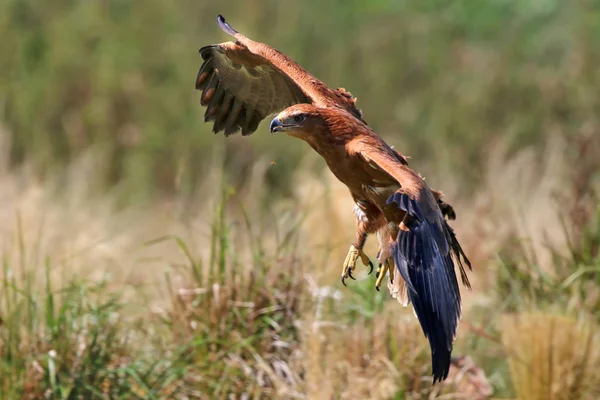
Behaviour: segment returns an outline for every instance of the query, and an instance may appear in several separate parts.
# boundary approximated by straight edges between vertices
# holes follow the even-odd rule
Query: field
[[[0,399],[434,399],[600,399],[600,285],[600,79],[600,2],[519,1],[480,2],[427,0],[387,1],[247,1],[241,9],[236,2],[147,1],[143,8],[125,0],[93,2],[58,0],[49,5],[26,0],[0,2],[0,238]],[[411,309],[402,307],[384,290],[377,293],[365,267],[347,289],[338,281],[341,264],[355,232],[351,197],[309,147],[293,138],[268,134],[267,122],[251,137],[215,137],[204,122],[194,81],[200,63],[199,46],[228,40],[214,22],[218,12],[249,37],[276,46],[334,88],[342,86],[355,94],[369,124],[402,153],[433,187],[441,189],[458,214],[452,225],[473,265],[471,292],[463,290],[464,308],[454,352],[456,359],[447,383],[431,386],[429,348]],[[367,254],[375,255],[375,239],[367,243]]]

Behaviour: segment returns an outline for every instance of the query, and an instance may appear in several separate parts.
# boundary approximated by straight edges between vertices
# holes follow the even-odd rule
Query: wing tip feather
[[[226,33],[230,35],[235,37],[235,36],[240,33],[237,31],[228,24],[225,19],[221,14],[218,14],[217,19],[217,23],[220,28]]]

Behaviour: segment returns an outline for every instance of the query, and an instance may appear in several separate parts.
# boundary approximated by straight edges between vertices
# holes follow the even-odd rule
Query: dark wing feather
[[[267,62],[261,60],[257,61],[247,48],[230,42],[218,45],[206,46],[199,50],[204,61],[196,81],[196,89],[202,90],[201,104],[207,106],[205,121],[214,121],[213,130],[216,134],[223,130],[229,135],[241,130],[246,135],[253,133],[262,119],[269,115],[280,111],[294,104],[311,102],[310,100],[292,80]]]
[[[394,261],[402,277],[407,283],[409,290],[408,294],[425,335],[429,341],[432,353],[432,368],[434,383],[446,379],[449,371],[453,343],[461,313],[461,298],[453,261],[454,250],[448,240],[447,223],[441,216],[432,221],[425,218],[418,219],[419,209],[417,201],[400,192],[396,192],[387,202],[396,204],[412,218],[407,218],[405,224],[408,229],[399,231],[393,250]]]
[[[454,260],[458,263],[464,284],[470,287],[463,263],[470,268],[470,264],[450,227],[444,218],[433,193],[420,176],[397,159],[397,155],[383,141],[378,140],[377,146],[365,146],[363,142],[358,152],[373,168],[379,168],[397,181],[402,187],[387,200],[388,205],[394,203],[405,213],[393,250],[394,260],[399,273],[406,282],[409,289],[408,295],[425,335],[429,341],[432,353],[432,367],[434,382],[446,379],[449,370],[452,347],[461,313],[461,298],[454,266]]]

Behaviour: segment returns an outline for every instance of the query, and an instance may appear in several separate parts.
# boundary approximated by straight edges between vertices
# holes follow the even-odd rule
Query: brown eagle
[[[376,289],[389,270],[389,290],[405,306],[412,302],[415,313],[431,347],[433,382],[444,380],[448,374],[453,343],[461,313],[461,299],[454,263],[458,264],[463,284],[470,288],[464,266],[472,267],[444,216],[455,219],[453,208],[441,200],[442,193],[431,189],[418,174],[408,167],[407,159],[383,141],[366,123],[354,97],[343,88],[332,90],[282,53],[267,45],[253,41],[235,30],[219,15],[216,22],[224,32],[234,37],[235,41],[201,47],[200,51],[203,61],[196,82],[196,89],[202,90],[201,104],[206,107],[205,122],[213,121],[213,132],[224,131],[226,136],[241,131],[242,135],[251,135],[263,119],[272,114],[278,114],[270,124],[270,132],[281,132],[303,140],[322,156],[335,176],[348,187],[354,200],[357,226],[356,237],[343,264],[342,282],[352,274],[358,259],[372,268],[372,263],[362,250],[368,234],[377,234],[379,244]]]

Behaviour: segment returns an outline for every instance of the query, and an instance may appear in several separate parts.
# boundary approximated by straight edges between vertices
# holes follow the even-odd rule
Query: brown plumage
[[[368,235],[376,233],[379,241],[378,261],[381,275],[390,267],[390,293],[406,306],[410,301],[431,347],[434,383],[447,377],[453,342],[461,312],[461,299],[453,262],[458,264],[463,284],[470,287],[464,266],[470,264],[444,216],[455,219],[453,208],[441,200],[441,193],[430,189],[423,179],[409,167],[406,158],[389,146],[369,128],[355,104],[356,99],[344,89],[332,90],[280,52],[266,45],[252,41],[236,31],[219,15],[217,22],[223,30],[234,37],[237,41],[203,47],[199,50],[204,60],[195,86],[202,91],[201,104],[207,107],[205,121],[214,121],[214,133],[224,130],[227,136],[239,130],[245,135],[253,133],[261,120],[270,114],[279,113],[271,123],[270,132],[283,132],[303,140],[322,156],[335,176],[348,187],[354,200],[357,225],[356,236],[344,265],[342,280],[351,275],[359,256],[365,263],[371,263],[362,250]],[[383,276],[378,279],[377,288]]]
[[[294,104],[309,103],[323,107],[342,107],[358,118],[362,116],[361,111],[355,107],[355,98],[343,88],[332,90],[282,53],[271,47],[251,40],[235,30],[219,15],[217,22],[221,29],[235,38],[235,42],[229,42],[202,47],[199,51],[204,61],[200,69],[196,82],[196,89],[202,90],[201,104],[207,107],[205,122],[214,121],[213,131],[217,133],[224,130],[226,136],[241,130],[243,135],[250,135],[256,130],[260,121],[270,114],[276,113]]]

